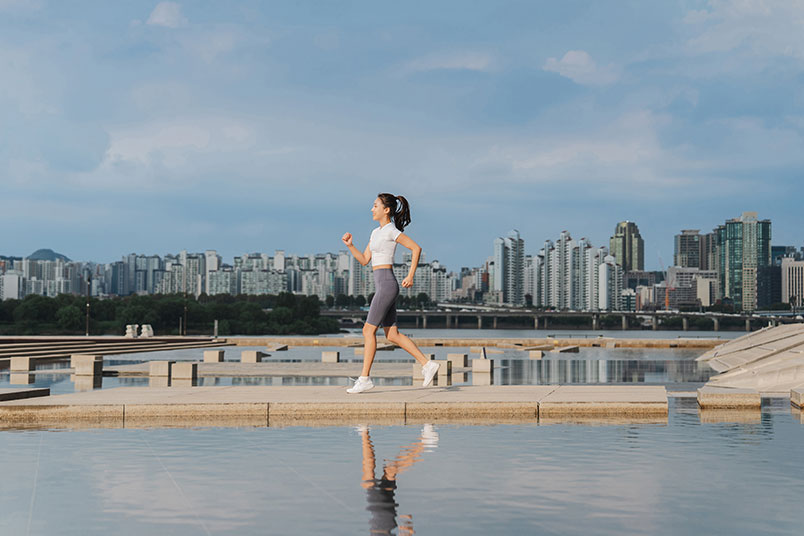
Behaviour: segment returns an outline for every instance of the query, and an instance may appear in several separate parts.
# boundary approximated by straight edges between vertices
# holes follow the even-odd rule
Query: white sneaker
[[[430,385],[440,366],[438,362],[431,360],[426,364],[422,367],[422,371],[424,380],[422,386],[426,387]]]
[[[366,376],[361,376],[351,388],[347,389],[347,393],[351,394],[355,394],[363,392],[372,389],[374,385],[370,378]]]

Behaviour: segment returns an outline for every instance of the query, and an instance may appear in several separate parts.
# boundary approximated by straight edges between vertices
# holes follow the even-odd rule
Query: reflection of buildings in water
[[[695,360],[620,360],[544,359],[539,361],[525,360],[501,360],[501,365],[495,373],[500,375],[500,384],[507,385],[572,384],[639,383],[691,382],[707,382],[712,372],[705,367],[699,367]]]
[[[395,499],[395,494],[397,487],[397,477],[421,459],[421,455],[428,446],[433,447],[437,446],[438,436],[432,425],[425,424],[419,441],[402,448],[399,454],[393,459],[385,460],[381,477],[376,479],[376,461],[374,447],[367,427],[361,427],[360,431],[362,447],[362,466],[363,472],[361,485],[366,491],[368,505],[366,509],[370,512],[370,534],[390,535],[394,529],[399,528],[399,535],[414,535],[412,515],[398,515],[401,524],[397,525],[397,512],[398,504]]]

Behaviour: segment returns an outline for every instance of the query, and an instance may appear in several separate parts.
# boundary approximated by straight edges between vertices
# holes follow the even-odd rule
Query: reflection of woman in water
[[[396,313],[396,300],[399,293],[399,285],[393,272],[394,255],[397,242],[412,251],[411,268],[401,284],[404,288],[412,287],[422,248],[401,231],[411,222],[409,204],[403,196],[397,196],[387,193],[380,193],[374,202],[371,210],[373,219],[381,225],[373,230],[367,247],[362,253],[353,245],[351,233],[345,233],[341,239],[359,263],[364,266],[371,260],[375,285],[375,293],[363,328],[364,344],[364,360],[362,373],[353,387],[346,390],[350,393],[359,393],[375,387],[369,376],[376,350],[376,334],[378,327],[382,326],[388,340],[410,353],[422,366],[423,386],[427,388],[440,367],[437,362],[428,360],[411,339],[398,332]]]
[[[370,525],[370,534],[390,535],[397,526],[396,520],[398,503],[395,502],[396,477],[421,459],[420,455],[428,447],[435,447],[439,438],[431,425],[427,424],[423,428],[420,440],[402,449],[397,457],[392,460],[386,460],[383,469],[383,473],[380,479],[375,479],[375,469],[376,465],[373,445],[367,428],[362,426],[360,430],[362,442],[363,464],[363,479],[362,486],[367,492],[368,509],[371,514]],[[414,535],[412,515],[400,515],[399,535]]]

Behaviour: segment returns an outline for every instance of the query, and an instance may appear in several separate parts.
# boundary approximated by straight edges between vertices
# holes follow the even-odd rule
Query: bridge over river
[[[520,309],[468,310],[442,308],[426,310],[397,310],[398,322],[408,327],[425,328],[438,328],[497,329],[501,327],[543,329],[560,326],[585,327],[594,330],[612,326],[612,319],[616,318],[621,329],[638,329],[650,326],[653,330],[664,329],[680,329],[688,331],[692,325],[700,329],[719,331],[721,327],[749,331],[772,325],[800,322],[800,317],[784,312],[769,312],[758,314],[741,314],[662,311],[648,312],[621,312],[539,311]],[[331,309],[321,311],[322,316],[337,318],[343,323],[361,324],[365,321],[368,310],[343,310]]]

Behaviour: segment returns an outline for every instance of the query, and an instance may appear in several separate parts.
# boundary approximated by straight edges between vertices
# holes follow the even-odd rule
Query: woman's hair
[[[384,206],[390,209],[390,214],[397,229],[403,231],[406,226],[410,224],[411,220],[409,202],[402,196],[395,196],[389,193],[380,193],[378,196]]]

